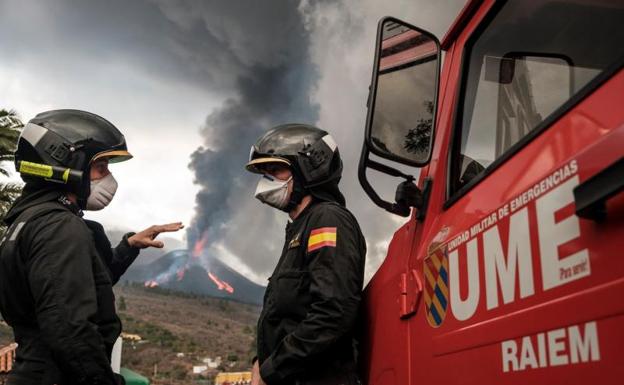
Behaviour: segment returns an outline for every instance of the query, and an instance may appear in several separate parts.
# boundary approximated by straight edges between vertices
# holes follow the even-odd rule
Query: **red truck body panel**
[[[624,360],[621,353],[624,335],[624,193],[607,201],[609,219],[601,222],[576,217],[572,189],[624,156],[624,70],[619,70],[488,175],[465,194],[449,205],[447,187],[451,142],[458,96],[464,44],[493,5],[493,1],[470,1],[445,37],[442,46],[447,52],[441,73],[434,145],[431,162],[421,170],[419,186],[429,177],[433,182],[425,219],[417,222],[415,215],[394,234],[385,260],[365,290],[366,325],[364,335],[363,374],[365,383],[372,385],[401,384],[458,384],[585,383],[618,384],[624,382]],[[437,311],[429,311],[433,296],[438,296]],[[436,279],[446,274],[447,287]]]

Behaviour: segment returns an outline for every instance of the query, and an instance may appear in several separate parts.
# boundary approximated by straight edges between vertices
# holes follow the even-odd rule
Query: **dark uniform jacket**
[[[116,312],[112,287],[138,255],[139,249],[129,247],[126,235],[119,245],[113,250],[100,224],[82,219],[80,210],[66,199],[60,191],[48,190],[22,194],[4,220],[9,227],[0,247],[0,310],[4,319],[12,328],[18,345],[15,362],[8,383],[17,385],[114,384],[124,382],[119,376],[113,374],[110,364],[111,349],[121,330],[121,324]]]
[[[366,249],[364,238],[355,218],[344,206],[331,202],[315,202],[303,211],[286,229],[286,239],[282,254],[265,293],[263,309],[258,322],[258,335],[257,350],[261,377],[268,385],[295,384],[356,384],[355,370],[354,327],[360,304]]]

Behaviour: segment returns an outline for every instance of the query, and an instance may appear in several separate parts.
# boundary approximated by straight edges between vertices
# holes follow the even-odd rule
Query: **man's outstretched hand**
[[[128,244],[132,247],[143,249],[148,247],[163,248],[165,243],[154,239],[162,232],[175,232],[185,227],[181,222],[177,222],[161,225],[154,225],[128,238]]]

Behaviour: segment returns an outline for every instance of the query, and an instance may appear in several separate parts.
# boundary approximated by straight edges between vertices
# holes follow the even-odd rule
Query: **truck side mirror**
[[[403,173],[391,167],[370,159],[371,153],[379,157],[411,166],[423,167],[430,161],[434,133],[440,62],[440,44],[436,37],[430,33],[394,18],[386,17],[380,20],[378,28],[376,50],[371,84],[367,104],[368,110],[364,144],[360,160],[358,176],[362,187],[375,204],[397,215],[408,216],[412,206],[419,210],[417,219],[423,219],[431,181],[427,180],[422,192],[414,183],[414,177]],[[368,181],[366,172],[368,168],[396,177],[406,179],[398,186],[394,204],[386,201],[379,196]]]
[[[430,158],[434,129],[440,58],[440,49],[438,40],[431,34],[399,20],[391,18],[383,18],[380,23],[378,32],[376,54],[369,100],[366,133],[366,143],[372,153],[386,159],[413,166],[425,166]]]

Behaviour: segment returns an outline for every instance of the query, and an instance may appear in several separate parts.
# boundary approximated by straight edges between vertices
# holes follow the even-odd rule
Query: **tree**
[[[8,163],[14,161],[14,153],[23,123],[14,111],[10,110],[0,109],[0,174],[8,178],[9,174]],[[0,184],[0,217],[3,218],[14,201],[21,192],[21,187],[19,184],[1,181]],[[3,223],[0,223],[0,237],[7,230]]]
[[[404,147],[409,153],[420,154],[427,153],[430,141],[432,128],[433,106],[433,101],[425,101],[424,105],[427,111],[432,117],[427,119],[422,118],[417,121],[416,127],[409,130],[405,137]]]

